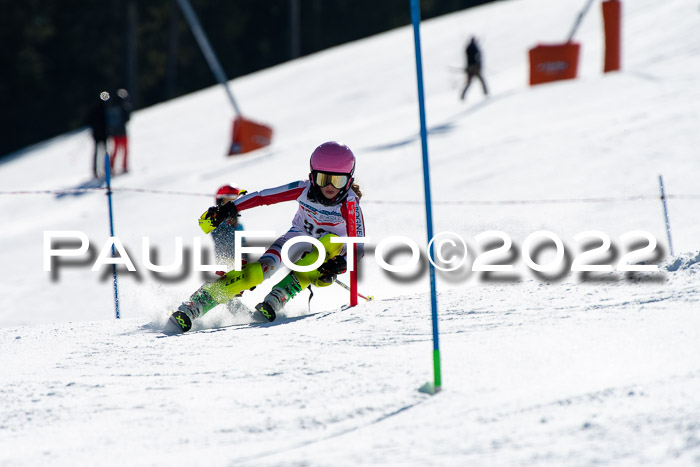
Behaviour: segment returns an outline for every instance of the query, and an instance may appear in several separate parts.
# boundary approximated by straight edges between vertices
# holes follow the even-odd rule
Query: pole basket
[[[604,72],[616,71],[620,70],[621,66],[621,3],[617,0],[607,0],[602,3],[602,10],[604,22],[605,46]]]
[[[241,116],[237,116],[233,121],[232,132],[232,140],[228,155],[231,156],[248,152],[270,145],[272,138],[273,132],[272,128],[264,124],[247,119]]]
[[[578,65],[580,48],[580,44],[572,41],[563,44],[549,45],[539,44],[535,47],[529,50],[530,72],[530,86],[540,84],[554,81],[577,78]]]

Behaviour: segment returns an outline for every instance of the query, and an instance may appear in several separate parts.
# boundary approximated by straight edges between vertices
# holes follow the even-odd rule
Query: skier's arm
[[[264,205],[271,205],[281,202],[294,200],[298,198],[306,187],[303,181],[299,181],[275,188],[268,189],[248,194],[234,201],[220,205],[211,207],[200,217],[199,222],[200,227],[205,233],[209,233],[220,225],[225,219],[238,217],[240,211],[254,207]]]
[[[283,202],[296,200],[301,194],[305,188],[303,181],[299,181],[285,185],[250,193],[234,201],[236,207],[239,212],[248,209],[264,205],[271,205]]]

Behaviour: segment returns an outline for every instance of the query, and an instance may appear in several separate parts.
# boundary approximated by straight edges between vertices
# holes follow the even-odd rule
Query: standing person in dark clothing
[[[101,159],[100,156],[104,156],[107,150],[106,146],[107,132],[106,112],[108,103],[110,96],[108,92],[103,91],[100,95],[98,100],[90,110],[87,116],[86,123],[90,126],[95,145],[94,147],[93,168],[92,168],[94,177],[98,178],[98,164]]]
[[[118,89],[116,99],[112,99],[110,104],[107,109],[107,133],[112,138],[113,144],[113,149],[110,158],[110,168],[113,172],[117,158],[121,153],[122,159],[122,173],[128,172],[128,139],[126,125],[129,120],[132,109],[128,93],[125,89]]]
[[[481,74],[482,62],[481,52],[476,42],[476,38],[472,36],[470,41],[467,46],[465,51],[466,55],[467,63],[466,69],[467,77],[466,83],[461,95],[461,100],[464,100],[468,89],[474,76],[479,79],[481,83],[484,95],[488,95],[488,92],[486,84]]]

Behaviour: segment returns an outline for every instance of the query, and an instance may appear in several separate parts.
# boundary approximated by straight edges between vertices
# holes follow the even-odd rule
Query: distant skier
[[[99,98],[90,109],[86,119],[86,123],[91,129],[94,142],[94,151],[92,168],[93,176],[98,179],[98,166],[100,166],[107,151],[106,143],[107,137],[107,132],[106,111],[110,97],[108,92],[104,91],[100,93]]]
[[[296,181],[282,186],[248,194],[231,202],[209,208],[199,221],[204,231],[215,229],[228,219],[237,217],[240,211],[263,205],[270,205],[288,201],[297,201],[299,206],[289,231],[279,237],[257,261],[247,264],[239,271],[232,270],[213,282],[204,284],[170,316],[171,325],[184,332],[191,330],[192,322],[219,304],[227,302],[242,292],[255,287],[273,275],[281,265],[281,251],[286,242],[298,236],[309,236],[318,239],[326,251],[323,264],[316,270],[308,272],[290,271],[254,309],[271,322],[289,300],[310,285],[324,287],[332,284],[338,274],[345,273],[347,266],[346,252],[343,243],[331,243],[331,238],[338,236],[364,236],[364,225],[359,203],[361,193],[358,185],[354,184],[355,156],[348,146],[338,142],[327,142],[317,147],[311,155],[309,180]],[[292,245],[288,252],[288,258],[298,266],[312,265],[318,259],[319,251],[306,241]],[[348,206],[351,202],[356,206],[355,231],[349,232]],[[358,244],[358,260],[362,255],[362,249]]]
[[[110,155],[110,169],[114,171],[116,160],[121,154],[122,160],[122,173],[128,173],[128,138],[126,125],[129,120],[132,109],[128,93],[125,89],[118,89],[116,98],[112,98],[106,110],[107,128],[108,136],[112,137],[113,145],[112,153]]]
[[[461,100],[464,100],[472,80],[475,77],[479,79],[481,83],[484,95],[488,95],[488,92],[486,84],[481,73],[482,69],[482,58],[480,49],[477,44],[476,38],[472,36],[465,50],[467,65],[465,70],[467,75],[465,86],[461,94]]]
[[[219,224],[219,226],[212,232],[212,236],[214,243],[216,264],[228,264],[233,265],[235,253],[235,232],[243,230],[243,226],[237,216],[227,219]],[[216,197],[216,207],[220,208],[227,203],[232,202],[247,193],[247,192],[231,185],[223,185],[217,190]]]

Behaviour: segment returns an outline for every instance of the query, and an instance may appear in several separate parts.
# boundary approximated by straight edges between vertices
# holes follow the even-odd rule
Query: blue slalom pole
[[[109,154],[105,153],[105,164],[106,186],[107,190],[109,218],[110,230],[110,237],[114,237],[114,229],[113,216],[112,201],[111,180],[110,167]],[[113,283],[116,319],[120,319],[119,299],[118,290],[117,271],[116,264],[112,264],[113,274]],[[112,243],[112,257],[115,258],[115,250],[114,243]]]
[[[428,241],[433,238],[432,204],[431,197],[430,180],[425,109],[419,25],[420,21],[420,5],[419,0],[410,0],[411,13],[414,35],[419,107],[420,129],[423,165],[426,217]],[[433,340],[434,386],[430,392],[435,393],[441,389],[441,376],[439,342],[435,269],[431,261],[429,264],[429,272],[431,291],[431,305]],[[430,243],[429,252],[430,257],[434,257],[433,245]]]

